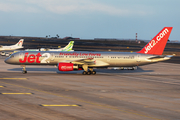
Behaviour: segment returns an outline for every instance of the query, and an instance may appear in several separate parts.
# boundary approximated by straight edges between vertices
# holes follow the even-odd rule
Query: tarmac
[[[163,62],[142,66],[135,70],[124,70],[102,69],[96,69],[97,73],[96,75],[82,75],[82,71],[60,72],[53,66],[27,66],[28,74],[22,74],[22,68],[17,65],[11,65],[4,63],[5,56],[0,56],[0,120],[67,120],[180,120],[180,64],[168,63]]]

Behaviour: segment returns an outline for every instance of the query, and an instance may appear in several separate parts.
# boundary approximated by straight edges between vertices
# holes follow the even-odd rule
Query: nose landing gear
[[[20,65],[23,67],[22,72],[24,74],[28,73],[27,72],[26,67],[25,65]]]

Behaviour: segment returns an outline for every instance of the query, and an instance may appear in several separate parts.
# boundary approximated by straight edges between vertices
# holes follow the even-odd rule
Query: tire
[[[81,73],[84,75],[86,75],[86,72],[84,71]]]
[[[28,72],[26,71],[22,71],[23,74],[26,74]]]
[[[92,71],[91,74],[94,75],[96,74],[96,71]]]

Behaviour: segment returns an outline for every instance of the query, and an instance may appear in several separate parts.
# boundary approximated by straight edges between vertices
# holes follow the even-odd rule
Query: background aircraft
[[[20,39],[18,43],[14,45],[8,46],[2,46],[1,44],[0,49],[1,52],[2,50],[1,55],[4,56],[4,55],[8,56],[13,53],[13,50],[15,50],[23,48],[23,45],[22,47],[24,39]],[[8,51],[8,52],[7,53],[7,51]]]
[[[23,48],[23,45],[22,47],[24,39],[20,39],[19,42],[14,45],[8,46],[2,46],[1,44],[0,49],[0,51],[10,51],[18,49]]]
[[[36,49],[25,49],[25,51],[75,51],[73,50],[72,50],[74,43],[74,41],[70,41],[67,46],[63,47],[65,48],[53,49],[48,49],[44,48]]]
[[[19,65],[23,66],[23,73],[27,73],[26,69],[26,65],[57,65],[59,71],[67,71],[80,70],[84,70],[82,74],[96,74],[96,71],[93,70],[93,68],[104,67],[132,67],[144,65],[166,60],[170,59],[173,55],[162,55],[168,39],[172,30],[172,27],[164,27],[143,49],[137,52],[131,52],[133,53],[125,52],[94,52],[78,51],[72,52],[50,51],[28,51],[18,52],[13,54],[8,58],[5,59],[5,63]]]

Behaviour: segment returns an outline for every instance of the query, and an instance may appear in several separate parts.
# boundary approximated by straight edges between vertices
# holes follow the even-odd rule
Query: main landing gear
[[[96,73],[96,71],[87,71],[89,72],[83,71],[83,73],[81,74],[86,75],[92,75],[90,74],[95,75]]]
[[[96,73],[96,71],[93,71],[93,68],[89,68],[89,72],[88,70],[88,66],[86,65],[84,65],[82,66],[84,70],[82,74],[85,75],[92,75],[90,74],[95,75]]]
[[[27,72],[26,67],[25,65],[20,65],[23,67],[22,72],[24,74],[28,73]]]

